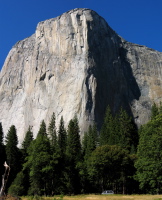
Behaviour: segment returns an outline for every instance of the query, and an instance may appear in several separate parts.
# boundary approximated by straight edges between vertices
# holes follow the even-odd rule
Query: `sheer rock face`
[[[93,11],[88,9],[74,9],[56,18],[44,21],[39,23],[34,34],[30,37],[17,43],[8,54],[0,75],[0,120],[2,123],[5,135],[12,124],[16,126],[19,139],[21,143],[25,133],[29,125],[33,126],[33,131],[36,137],[41,121],[44,119],[48,125],[52,113],[55,112],[58,125],[61,117],[63,115],[66,127],[70,119],[77,115],[82,133],[86,130],[88,125],[94,122],[100,127],[103,120],[105,109],[109,103],[114,113],[122,106],[128,110],[134,117],[138,125],[145,123],[149,118],[151,106],[153,102],[159,103],[162,99],[162,80],[161,76],[162,72],[162,53],[153,50],[146,47],[127,42],[115,33],[108,25],[103,18]]]

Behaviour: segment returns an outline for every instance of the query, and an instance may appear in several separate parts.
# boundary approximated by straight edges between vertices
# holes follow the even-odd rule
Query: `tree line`
[[[18,142],[16,127],[12,125],[4,139],[2,124],[0,122],[0,173],[3,174],[4,167],[3,166],[5,159],[11,168],[10,174],[7,185],[7,193],[20,196],[25,195],[46,195],[65,194],[96,193],[100,193],[104,190],[111,189],[116,193],[130,194],[135,193],[160,193],[162,189],[162,166],[161,168],[162,156],[161,150],[162,144],[162,106],[158,107],[154,103],[152,110],[151,120],[146,124],[142,126],[138,130],[132,119],[122,107],[118,114],[113,115],[109,106],[107,107],[103,124],[101,130],[98,131],[95,124],[89,126],[88,130],[84,134],[82,141],[80,138],[80,130],[77,117],[71,119],[66,130],[64,124],[64,120],[62,116],[57,130],[55,120],[55,115],[53,112],[48,128],[44,121],[42,121],[36,138],[34,139],[31,127],[29,127],[22,144],[21,148],[17,148]]]

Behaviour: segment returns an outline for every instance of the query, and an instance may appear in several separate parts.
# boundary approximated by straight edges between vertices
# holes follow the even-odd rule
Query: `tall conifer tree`
[[[152,121],[159,113],[159,110],[157,105],[155,103],[152,105],[151,112],[151,117]]]
[[[28,191],[30,185],[29,174],[29,169],[25,168],[27,169],[22,169],[21,172],[18,173],[14,181],[10,187],[9,189],[9,193],[13,195],[27,195],[27,191]],[[24,141],[22,143],[22,150],[21,148],[22,156],[22,164],[24,164],[28,156],[28,150],[33,140],[33,134],[32,129],[29,125],[29,127],[25,135]]]
[[[60,122],[58,133],[58,143],[60,151],[61,157],[64,157],[65,155],[67,143],[67,135],[66,130],[64,126],[64,122],[63,117],[61,117]]]
[[[29,127],[27,132],[26,132],[24,140],[22,144],[22,150],[24,160],[27,155],[27,149],[28,149],[30,145],[33,140],[33,133],[30,126]]]
[[[100,145],[104,145],[107,144],[111,145],[118,144],[118,141],[119,137],[117,129],[118,127],[118,119],[117,121],[115,117],[113,117],[111,110],[109,105],[106,110],[104,121],[101,129],[100,136]]]
[[[52,159],[51,155],[51,151],[50,144],[49,140],[46,134],[40,134],[41,133],[39,130],[39,133],[36,139],[32,141],[32,142],[28,150],[28,154],[27,161],[24,165],[24,170],[29,170],[30,180],[30,185],[29,194],[32,195],[51,195],[52,177],[51,178],[52,170],[51,159]],[[43,133],[45,133],[44,130],[43,128]]]
[[[57,192],[58,192],[58,187],[59,183],[57,182],[60,182],[59,177],[60,179],[59,174],[60,171],[59,166],[60,152],[58,142],[57,132],[55,122],[56,118],[55,120],[55,113],[53,113],[51,117],[51,121],[50,121],[48,129],[48,133],[50,141],[51,151],[51,158],[52,158],[50,162],[52,167],[51,176],[51,185],[52,193]]]
[[[18,141],[16,129],[14,125],[12,125],[9,130],[6,137],[6,150],[7,162],[11,169],[10,175],[9,178],[9,184],[7,185],[10,185],[16,176],[16,174],[20,171],[21,167],[21,155],[17,146],[18,145]]]
[[[92,153],[96,148],[98,146],[99,140],[98,142],[98,137],[96,125],[90,125],[87,132],[84,134],[82,142],[82,150],[83,154],[84,162],[82,162],[81,167],[81,173],[80,171],[81,177],[81,181],[82,187],[84,192],[93,192],[93,187],[91,183],[91,179],[89,178],[88,171],[88,165],[89,159]]]
[[[4,168],[3,164],[4,164],[6,158],[5,153],[4,145],[3,140],[4,135],[2,125],[0,122],[0,174],[1,178],[4,171]],[[0,183],[0,188],[1,186],[1,181]]]
[[[140,134],[139,132],[140,137],[139,142],[137,153],[137,158],[138,158],[135,164],[135,166],[137,170],[137,176],[136,176],[140,184],[140,188],[143,192],[157,194],[162,192],[162,167],[161,169],[162,163],[162,150],[161,152],[162,146],[162,113],[158,114],[155,118],[150,120],[147,124],[143,125],[140,129]]]
[[[50,137],[51,146],[56,147],[58,145],[57,140],[57,135],[56,130],[55,119],[56,121],[55,117],[55,113],[53,113],[51,117],[51,120],[49,124],[48,131],[49,139]]]
[[[75,162],[75,163],[80,160],[81,156],[81,150],[80,135],[79,136],[80,131],[77,117],[75,115],[75,118],[71,120],[70,121],[68,127],[67,144],[67,151],[66,151],[68,156],[70,160],[74,160]]]
[[[81,147],[80,138],[79,131],[80,133],[78,121],[77,117],[73,118],[75,119],[70,120],[68,127],[67,144],[67,148],[66,152],[68,161],[68,177],[67,188],[70,194],[76,194],[80,192],[80,180],[79,173],[78,164],[81,160]]]
[[[83,148],[85,159],[86,161],[88,158],[91,154],[96,148],[97,147],[99,142],[98,139],[98,135],[96,125],[90,125],[88,129],[88,132],[86,132],[83,138]]]
[[[83,136],[82,143],[82,153],[84,157],[86,156],[88,145],[88,132],[85,132]]]
[[[58,175],[57,181],[58,193],[66,193],[67,191],[67,187],[66,182],[67,184],[67,179],[66,179],[68,175],[66,161],[66,153],[67,139],[67,135],[66,130],[64,126],[64,122],[63,117],[61,117],[58,131],[58,139],[59,155],[60,155],[58,164],[57,177]]]
[[[135,148],[136,149],[138,141],[138,135],[136,127],[132,119],[123,108],[121,108],[119,116],[119,123],[120,127],[119,131],[120,135],[120,139],[119,143],[121,147],[130,151],[131,151],[131,148]]]
[[[45,123],[43,119],[40,125],[40,128],[37,135],[38,137],[38,135],[42,135],[47,136],[46,128],[46,124]]]

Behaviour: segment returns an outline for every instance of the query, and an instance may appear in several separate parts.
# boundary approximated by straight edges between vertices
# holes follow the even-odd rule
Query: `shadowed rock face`
[[[53,112],[55,113],[58,124],[62,115],[65,121],[66,126],[69,121],[76,114],[78,118],[82,134],[87,128],[87,126],[95,121],[100,128],[107,105],[109,104],[114,112],[117,112],[121,106],[127,109],[134,118],[138,125],[145,123],[149,119],[151,106],[153,102],[159,103],[162,99],[161,75],[162,63],[162,53],[153,50],[146,47],[130,43],[126,41],[116,34],[108,25],[105,20],[92,10],[86,9],[74,9],[56,18],[44,21],[39,23],[34,34],[30,37],[17,43],[8,54],[0,75],[0,120],[3,126],[5,134],[12,124],[16,125],[19,141],[22,142],[25,132],[29,125],[33,126],[33,131],[36,136],[40,123],[43,119],[48,123]]]

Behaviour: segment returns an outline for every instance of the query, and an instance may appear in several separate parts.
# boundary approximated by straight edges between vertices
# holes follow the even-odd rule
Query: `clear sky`
[[[162,52],[162,0],[0,0],[0,68],[2,67],[5,59],[8,53],[12,47],[16,42],[32,35],[35,31],[38,22],[43,21],[47,19],[56,17],[69,10],[76,8],[89,8],[95,11],[106,20],[109,25],[121,36],[128,41],[139,44],[144,45],[159,51]]]

